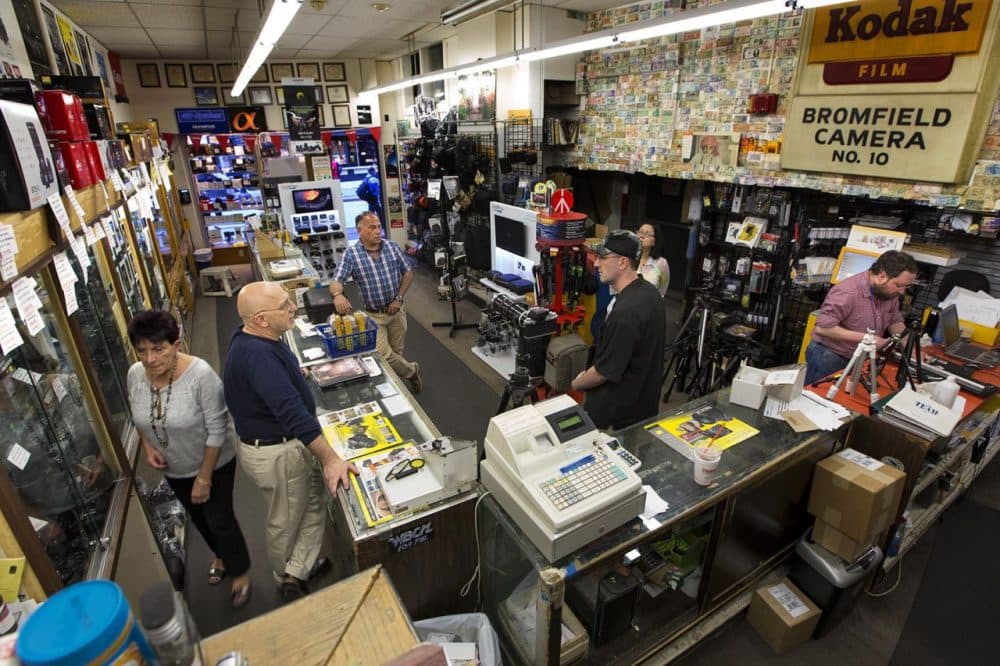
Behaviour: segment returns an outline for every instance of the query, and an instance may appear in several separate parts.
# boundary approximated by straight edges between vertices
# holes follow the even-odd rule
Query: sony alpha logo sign
[[[868,0],[817,10],[813,23],[808,58],[809,63],[845,63],[845,67],[832,67],[842,77],[845,72],[853,72],[852,80],[831,80],[826,74],[823,79],[832,84],[845,83],[922,81],[942,80],[950,71],[955,54],[977,53],[981,47],[992,0]],[[856,69],[846,63],[865,64],[865,69]]]

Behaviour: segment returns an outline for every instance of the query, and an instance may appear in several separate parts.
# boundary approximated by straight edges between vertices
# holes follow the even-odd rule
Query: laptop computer
[[[992,368],[1000,365],[1000,352],[979,344],[962,341],[956,305],[951,305],[941,310],[939,318],[942,331],[942,346],[946,355],[987,368]]]

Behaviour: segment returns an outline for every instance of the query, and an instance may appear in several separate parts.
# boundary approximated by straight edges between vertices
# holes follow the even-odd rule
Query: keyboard
[[[627,479],[626,474],[620,466],[610,460],[592,454],[560,469],[558,475],[543,481],[539,485],[543,493],[557,510],[564,510]]]

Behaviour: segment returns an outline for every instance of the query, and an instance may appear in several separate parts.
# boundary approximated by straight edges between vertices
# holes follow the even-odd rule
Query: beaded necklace
[[[177,356],[175,356],[170,370],[170,378],[166,390],[165,401],[160,399],[161,389],[155,388],[150,382],[150,409],[149,414],[152,431],[161,449],[166,449],[169,444],[169,438],[165,423],[172,391],[172,386],[177,365]]]

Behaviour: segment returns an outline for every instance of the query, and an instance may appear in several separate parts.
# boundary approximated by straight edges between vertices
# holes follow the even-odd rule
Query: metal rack
[[[525,196],[523,184],[527,182],[530,195],[530,185],[542,178],[544,171],[542,160],[542,147],[544,135],[544,120],[527,118],[503,121],[503,157],[500,163],[502,176],[501,189],[503,200],[507,203],[515,203]]]

